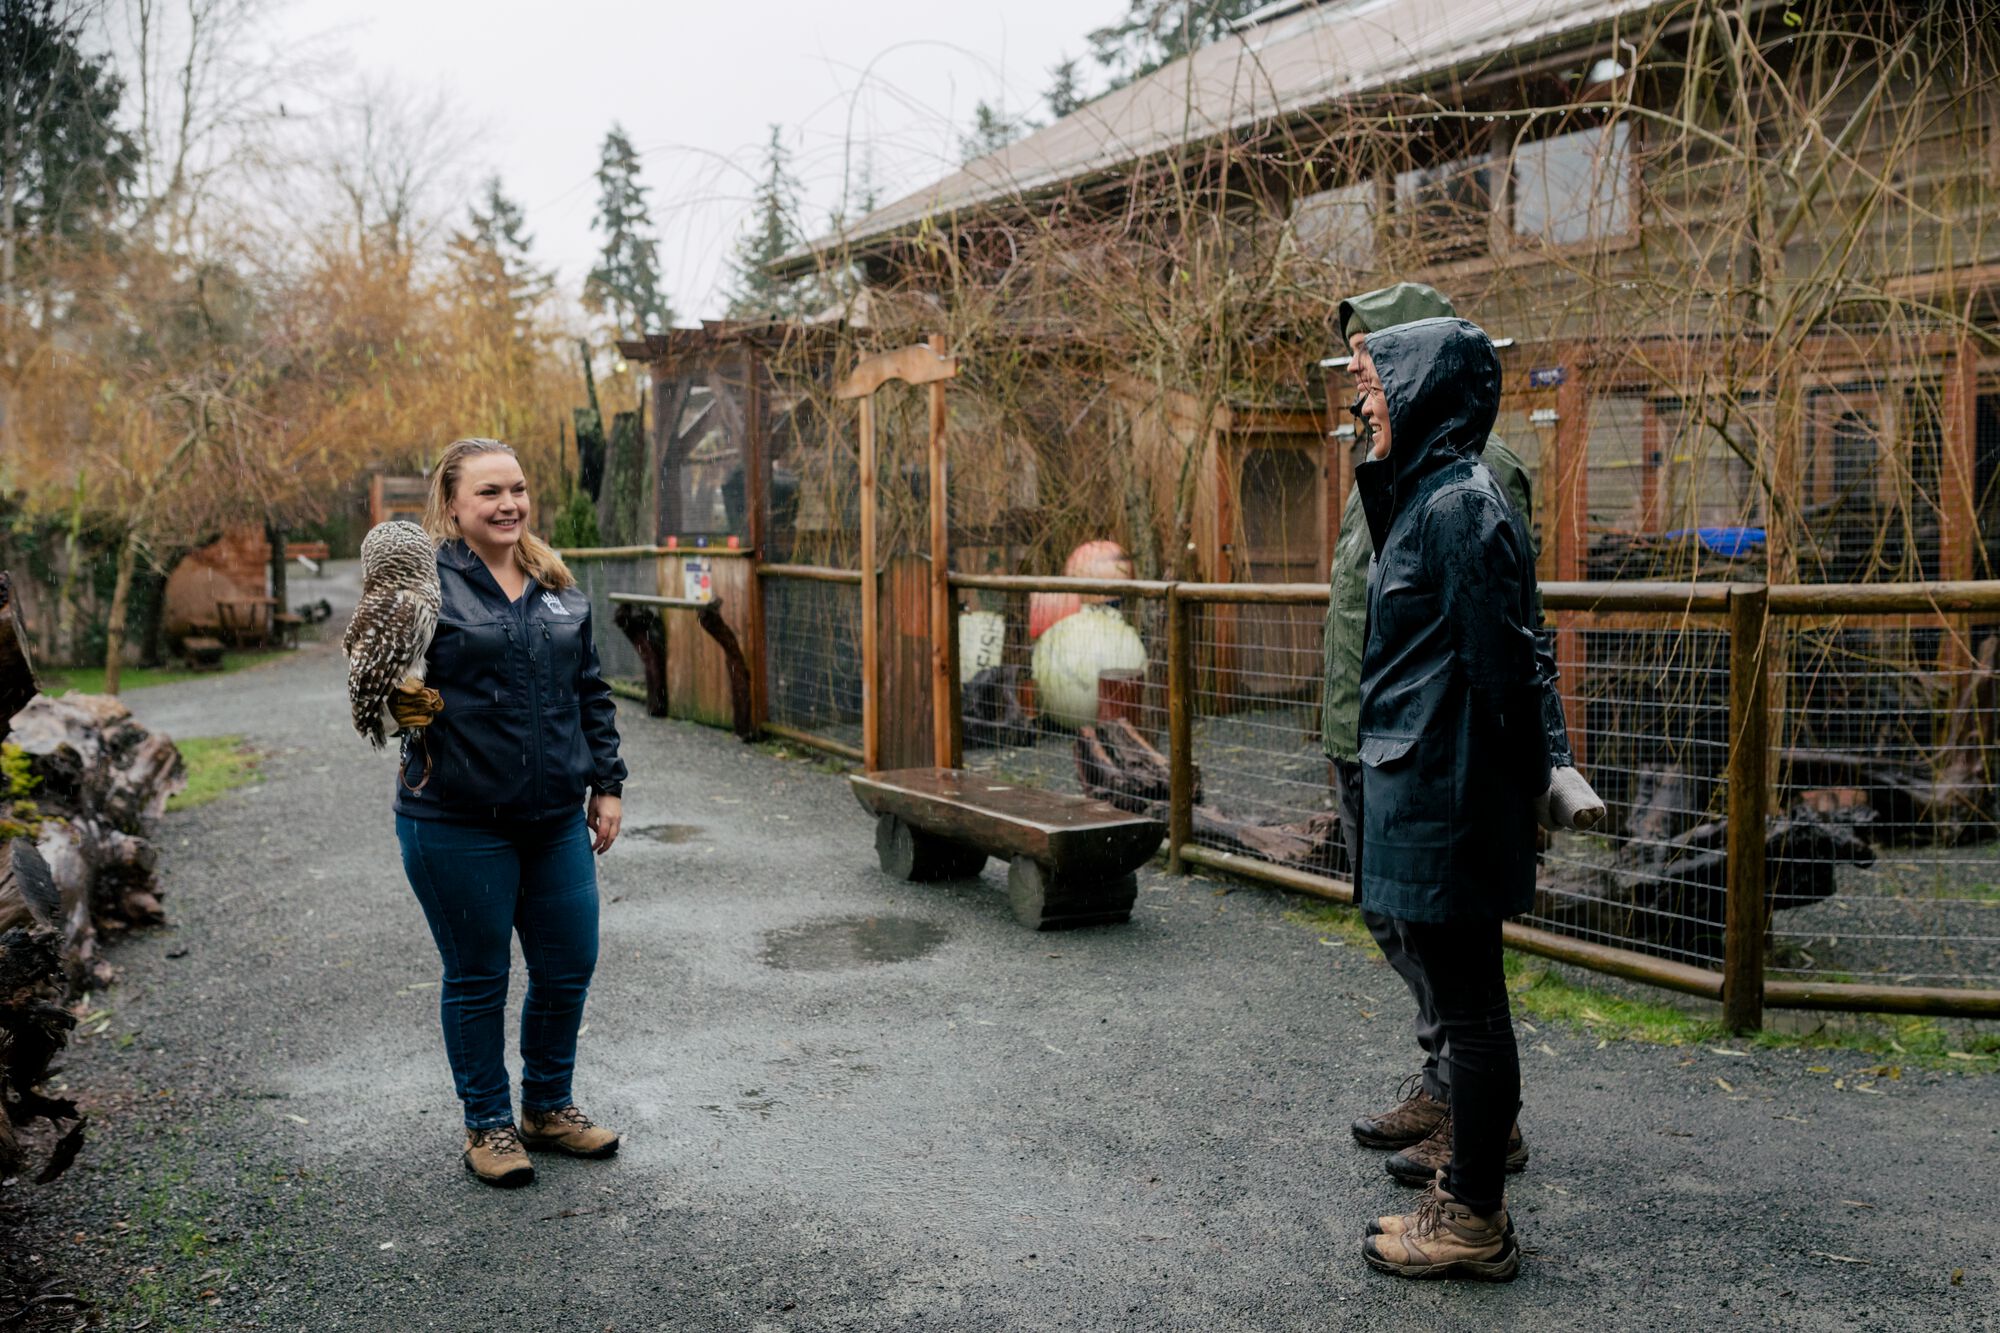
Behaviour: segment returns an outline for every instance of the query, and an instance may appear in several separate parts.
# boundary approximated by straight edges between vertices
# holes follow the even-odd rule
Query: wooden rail
[[[864,763],[864,755],[861,749],[787,725],[766,721],[762,725],[762,730],[774,736],[829,753],[857,763]]]
[[[821,566],[782,564],[770,564],[757,566],[756,573],[760,579],[788,579],[858,585],[862,582],[861,571]]]
[[[948,578],[949,587],[960,589],[1026,592],[1074,593],[1084,595],[1164,597],[1179,584],[1161,581],[1099,579],[1065,576],[1036,576],[951,573]]]
[[[1509,947],[1604,973],[1710,999],[1721,999],[1724,979],[1719,973],[1620,948],[1572,938],[1513,922],[1502,925],[1503,942]],[[1248,857],[1195,846],[1180,847],[1178,857],[1186,863],[1261,881],[1327,900],[1351,905],[1355,899],[1350,882]]]
[[[746,548],[713,547],[634,545],[621,547],[579,548],[558,549],[558,554],[566,561],[693,556],[698,557],[750,558],[756,553]]]
[[[698,599],[669,597],[645,594],[614,592],[607,595],[609,601],[663,608],[692,610],[698,612],[717,603],[716,598]]]

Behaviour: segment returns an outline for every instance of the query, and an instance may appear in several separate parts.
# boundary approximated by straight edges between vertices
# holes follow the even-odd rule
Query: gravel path
[[[875,870],[868,822],[837,777],[745,748],[722,733],[626,714],[628,836],[602,863],[604,950],[580,1058],[579,1097],[627,1139],[612,1163],[546,1162],[534,1188],[497,1193],[466,1176],[436,1017],[438,961],[400,871],[387,804],[392,767],[357,741],[343,719],[338,654],[320,645],[267,669],[132,694],[139,716],[177,736],[244,732],[267,752],[264,782],[166,821],[162,835],[172,928],[120,946],[108,1027],[72,1055],[66,1076],[94,1105],[96,1137],[76,1171],[38,1196],[42,1257],[55,1271],[127,1282],[101,1321],[108,1328],[639,1330],[1464,1328],[1991,1327],[2000,1303],[2000,1104],[1991,1078],[1920,1071],[1863,1079],[1858,1055],[1659,1049],[1548,1029],[1521,1032],[1532,1165],[1511,1194],[1529,1259],[1511,1287],[1403,1283],[1368,1272],[1357,1257],[1362,1219],[1409,1201],[1345,1129],[1411,1069],[1407,1001],[1377,958],[1294,925],[1284,895],[1146,873],[1132,925],[1061,935],[1030,935],[1012,923],[994,866],[978,885],[903,886]]]

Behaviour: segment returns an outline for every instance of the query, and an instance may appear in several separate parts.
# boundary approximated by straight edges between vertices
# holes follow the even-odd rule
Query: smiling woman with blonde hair
[[[570,1094],[578,1030],[598,951],[598,893],[592,852],[604,853],[619,835],[624,777],[612,697],[600,674],[587,599],[557,553],[528,529],[531,507],[526,480],[513,449],[496,440],[472,437],[449,445],[433,470],[423,526],[435,541],[443,601],[424,682],[442,698],[442,710],[429,717],[411,692],[396,711],[400,723],[423,728],[429,773],[415,749],[407,753],[394,804],[404,866],[441,955],[443,1036],[466,1126],[465,1167],[487,1183],[511,1187],[533,1181],[528,1149],[601,1159],[616,1152],[620,1139],[579,1111]],[[520,1036],[522,1121],[516,1126],[504,1053],[504,1020],[513,935],[518,932],[529,975]]]

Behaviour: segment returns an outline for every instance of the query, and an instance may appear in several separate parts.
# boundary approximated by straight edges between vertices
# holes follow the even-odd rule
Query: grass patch
[[[187,766],[187,784],[184,790],[168,799],[166,809],[172,811],[192,809],[210,803],[229,791],[259,780],[260,755],[248,746],[241,735],[193,738],[176,742]]]
[[[290,649],[261,649],[225,652],[220,670],[195,671],[184,667],[126,667],[120,673],[120,691],[209,678],[260,665],[291,653]],[[71,692],[103,693],[106,687],[102,667],[86,667],[40,668],[36,673],[41,690],[53,697]]]
[[[1767,1050],[1841,1050],[1907,1062],[1915,1066],[1977,1072],[2000,1072],[2000,1032],[1966,1036],[1925,1017],[1889,1015],[1826,1015],[1825,1025],[1811,1032],[1764,1031],[1745,1037],[1733,1037],[1716,1021],[1666,1003],[1628,996],[1606,988],[1574,980],[1547,959],[1506,949],[1504,963],[1511,1004],[1518,1018],[1582,1030],[1602,1039],[1685,1046],[1713,1043],[1748,1044]],[[1358,910],[1338,903],[1319,903],[1288,913],[1286,918],[1327,938],[1366,949],[1372,958],[1382,961]]]

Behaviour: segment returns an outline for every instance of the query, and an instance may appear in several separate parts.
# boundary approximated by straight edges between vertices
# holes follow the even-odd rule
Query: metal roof
[[[825,236],[783,257],[778,266],[794,268],[818,251],[873,238],[914,225],[928,215],[1020,199],[1190,143],[1243,131],[1262,122],[1480,62],[1505,51],[1543,48],[1605,28],[1618,18],[1659,8],[1663,0],[1329,0],[1306,8],[1272,4],[1270,20],[1240,30],[1082,107],[1078,111],[867,215],[840,234]]]

